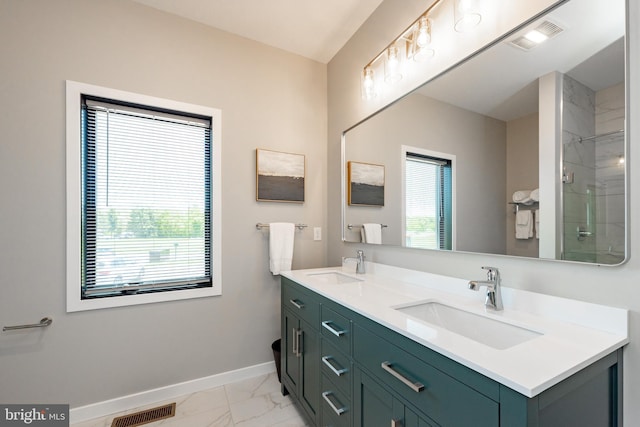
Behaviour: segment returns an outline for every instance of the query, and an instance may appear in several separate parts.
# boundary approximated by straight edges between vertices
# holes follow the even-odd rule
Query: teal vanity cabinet
[[[418,344],[367,319],[359,319],[354,328],[354,358],[360,366],[387,388],[394,398],[416,408],[433,421],[434,425],[453,426],[494,427],[499,425],[499,388],[498,384],[478,373],[448,360]],[[370,409],[363,406],[359,412],[367,413]]]
[[[284,372],[283,383],[305,410],[314,424],[319,426],[360,427],[392,426],[399,427],[584,427],[612,427],[621,425],[622,379],[622,349],[616,350],[557,384],[530,398],[415,341],[283,277],[282,294],[283,337],[288,335],[287,351],[283,353]],[[304,336],[304,356],[297,355],[299,328]],[[298,309],[292,301],[299,305],[304,301],[304,308]],[[307,352],[307,342],[312,342],[311,351]]]
[[[372,427],[387,427],[390,425],[393,427],[436,427],[436,425],[429,422],[424,418],[419,418],[418,415],[402,402],[395,397],[390,391],[381,385],[360,369],[357,369],[354,376],[355,383],[354,396],[357,411],[354,415],[354,425]]]
[[[350,318],[350,311],[331,301],[322,298],[321,309],[321,324],[320,328],[321,338],[321,369],[322,373],[321,386],[322,405],[321,418],[321,426],[349,427],[353,425],[353,376],[354,372],[353,367],[352,347],[353,339],[352,322]]]
[[[318,329],[320,305],[316,296],[302,287],[291,282],[287,283],[287,279],[283,278],[282,289],[281,318],[282,341],[281,354],[281,377],[282,385],[300,404],[305,411],[310,420],[317,424],[319,420],[320,386],[320,335]]]

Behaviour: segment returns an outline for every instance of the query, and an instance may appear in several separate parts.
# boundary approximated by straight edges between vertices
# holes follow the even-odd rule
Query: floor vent
[[[118,417],[113,420],[111,427],[134,427],[172,417],[175,415],[176,402],[170,404],[146,410],[123,416]]]

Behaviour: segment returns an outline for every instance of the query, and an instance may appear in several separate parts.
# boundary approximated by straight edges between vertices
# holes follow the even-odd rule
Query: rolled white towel
[[[531,191],[527,190],[519,190],[514,192],[512,198],[513,202],[518,203],[527,204],[531,204],[532,200],[530,196]]]
[[[532,201],[537,202],[539,201],[539,189],[537,188],[533,190],[532,190],[530,194],[530,197]]]

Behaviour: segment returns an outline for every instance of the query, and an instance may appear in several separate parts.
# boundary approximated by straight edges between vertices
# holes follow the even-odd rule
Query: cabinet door
[[[311,417],[317,421],[318,417],[318,411],[320,400],[320,361],[321,357],[320,344],[320,339],[318,331],[314,329],[306,322],[300,320],[300,328],[301,332],[299,345],[300,359],[300,369],[301,375],[299,381],[299,397],[301,402]]]
[[[299,318],[286,310],[282,310],[282,343],[281,354],[282,352],[281,367],[283,381],[291,393],[298,395],[297,391],[300,375],[300,357],[298,349],[299,345],[301,331]]]
[[[354,427],[436,427],[436,424],[431,424],[424,419],[419,418],[417,414],[407,407],[389,391],[380,385],[370,377],[359,369],[356,369],[355,376],[354,405]]]
[[[464,376],[454,377],[450,376],[419,358],[355,323],[353,328],[354,342],[354,358],[357,363],[401,399],[422,412],[441,425],[456,427],[494,427],[500,424],[500,404],[465,384]]]

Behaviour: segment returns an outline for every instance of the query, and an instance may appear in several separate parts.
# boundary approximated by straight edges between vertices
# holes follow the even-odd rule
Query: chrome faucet
[[[487,291],[485,305],[488,308],[498,311],[503,310],[503,306],[501,294],[500,274],[498,269],[494,267],[488,267],[484,266],[481,268],[487,270],[487,281],[469,281],[468,288],[477,292],[481,286],[487,286]]]
[[[343,263],[346,261],[354,261],[357,263],[356,270],[356,274],[365,274],[365,260],[364,262],[365,256],[363,250],[357,250],[356,257],[343,257],[342,259]]]

